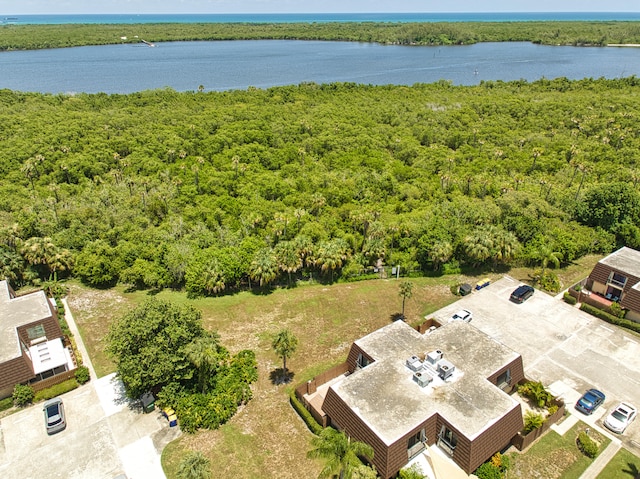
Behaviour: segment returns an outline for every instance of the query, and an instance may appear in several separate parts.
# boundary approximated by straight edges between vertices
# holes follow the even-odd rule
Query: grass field
[[[533,478],[556,479],[578,479],[581,475],[593,461],[582,453],[576,445],[576,439],[579,433],[587,429],[588,425],[580,421],[562,436],[552,430],[549,431],[523,453],[510,453],[511,465],[506,476],[507,479],[528,479]],[[600,444],[600,453],[606,448],[611,440],[591,429],[590,437]]]
[[[249,348],[255,351],[259,367],[259,380],[254,386],[254,398],[226,425],[215,431],[202,431],[192,435],[184,435],[165,449],[162,461],[169,479],[175,478],[175,468],[187,450],[200,450],[211,459],[213,477],[246,478],[316,478],[322,466],[319,462],[306,459],[311,434],[289,404],[287,395],[294,386],[345,360],[349,347],[353,341],[387,324],[401,311],[402,301],[398,293],[398,280],[377,280],[329,285],[306,284],[290,289],[276,289],[269,294],[259,295],[246,292],[214,298],[188,299],[183,292],[161,291],[156,296],[178,303],[189,303],[201,310],[205,328],[218,331],[224,344],[232,351]],[[104,337],[113,321],[149,296],[148,292],[127,292],[121,287],[108,290],[93,290],[71,282],[69,302],[98,375],[104,375],[114,370],[113,364],[104,353]],[[475,283],[480,276],[495,279],[502,275],[481,273],[477,277],[453,276],[413,278],[413,296],[407,300],[405,314],[409,323],[419,323],[424,317],[458,299],[450,291],[451,286],[463,282]],[[276,386],[270,381],[269,374],[282,365],[270,346],[272,335],[286,326],[299,338],[298,352],[286,363],[295,375],[290,386]],[[568,286],[587,275],[598,258],[590,257],[558,273],[564,285]],[[522,281],[529,279],[530,270],[523,268],[505,272]]]
[[[640,457],[634,455],[626,449],[620,449],[599,475],[597,479],[636,479],[640,478]]]

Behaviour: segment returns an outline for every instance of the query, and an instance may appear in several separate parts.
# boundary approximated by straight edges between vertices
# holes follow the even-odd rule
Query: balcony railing
[[[425,450],[425,446],[423,442],[419,442],[408,448],[407,453],[408,451],[408,459],[410,460],[414,458],[419,455],[419,454]]]

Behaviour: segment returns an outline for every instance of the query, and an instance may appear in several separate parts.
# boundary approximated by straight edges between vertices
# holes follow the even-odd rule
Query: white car
[[[635,407],[627,403],[621,403],[604,419],[604,424],[607,428],[616,433],[622,434],[630,423],[634,420],[637,414],[637,411]]]
[[[451,317],[449,321],[463,321],[469,323],[472,319],[472,314],[470,311],[462,309],[457,312]]]

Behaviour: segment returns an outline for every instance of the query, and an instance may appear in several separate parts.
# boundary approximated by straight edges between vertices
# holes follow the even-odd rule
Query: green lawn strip
[[[619,450],[616,454],[597,477],[597,479],[635,479],[640,477],[640,458],[624,448]]]
[[[576,437],[589,426],[583,422],[579,422],[562,436],[551,430],[541,438],[523,453],[510,453],[511,466],[505,478],[510,479],[536,477],[543,477],[547,479],[578,479],[593,461],[583,454],[576,445]],[[600,453],[609,445],[610,439],[591,429],[590,436],[600,444]]]

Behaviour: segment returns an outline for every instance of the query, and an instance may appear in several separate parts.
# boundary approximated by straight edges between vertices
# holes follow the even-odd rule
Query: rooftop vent
[[[445,380],[451,376],[455,370],[455,366],[450,362],[445,360],[441,360],[438,364],[438,369],[437,369],[439,377],[443,380]]]
[[[433,378],[429,372],[425,370],[421,370],[414,373],[413,377],[413,381],[417,383],[420,387],[426,387],[433,379]]]
[[[406,360],[406,366],[411,370],[415,372],[416,371],[420,370],[422,367],[422,362],[419,357],[418,357],[414,355],[412,356]]]
[[[426,359],[428,364],[435,367],[435,366],[443,357],[443,352],[440,350],[434,350],[436,351],[429,352],[427,355]]]

